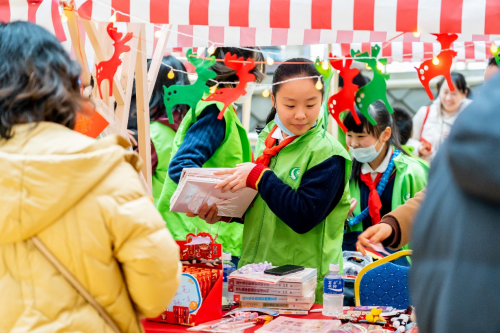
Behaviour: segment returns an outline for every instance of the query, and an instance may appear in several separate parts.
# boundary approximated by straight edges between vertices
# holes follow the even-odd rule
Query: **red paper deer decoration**
[[[432,34],[437,37],[437,41],[441,43],[441,51],[436,58],[430,59],[423,62],[417,70],[419,78],[427,93],[430,99],[433,101],[434,97],[429,85],[430,80],[435,77],[444,75],[451,92],[455,90],[455,88],[451,79],[451,75],[450,71],[453,59],[458,53],[450,49],[452,43],[459,37],[455,34]]]
[[[361,122],[355,110],[354,103],[355,105],[355,95],[358,90],[358,85],[353,84],[353,78],[359,74],[359,70],[355,68],[350,68],[353,61],[352,59],[346,59],[344,66],[342,59],[330,59],[330,62],[333,68],[339,71],[339,75],[343,78],[344,86],[340,91],[329,98],[328,105],[330,113],[345,133],[347,129],[340,118],[341,113],[346,110],[350,110],[350,111],[358,126]],[[332,54],[330,54],[330,58],[332,58]],[[349,55],[345,56],[349,58]]]
[[[255,63],[254,59],[248,58],[246,62],[243,57],[237,58],[237,55],[232,55],[228,52],[225,56],[225,65],[237,71],[236,74],[239,78],[239,82],[235,88],[222,88],[207,97],[204,101],[215,101],[224,103],[224,107],[219,114],[218,119],[222,119],[225,111],[230,104],[235,101],[241,96],[245,95],[247,93],[245,88],[247,83],[255,81],[255,76],[249,72],[255,67]]]
[[[96,65],[96,79],[101,99],[102,99],[101,84],[104,80],[108,79],[109,89],[109,96],[112,96],[113,92],[113,79],[116,72],[118,68],[122,63],[122,61],[119,57],[122,53],[130,51],[130,47],[125,44],[133,38],[133,33],[127,33],[123,39],[122,38],[123,34],[118,32],[117,28],[113,27],[113,23],[109,23],[107,27],[107,31],[110,37],[114,42],[114,51],[112,56],[109,60],[103,61]]]

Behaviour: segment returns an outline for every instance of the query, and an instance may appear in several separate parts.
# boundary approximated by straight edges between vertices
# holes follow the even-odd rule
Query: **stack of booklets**
[[[170,212],[182,212],[186,213],[189,211],[197,215],[200,209],[205,203],[210,207],[216,203],[219,216],[241,218],[258,192],[250,188],[244,188],[235,192],[227,191],[224,193],[219,189],[214,189],[215,185],[232,175],[214,175],[214,172],[224,170],[223,168],[184,168],[177,188],[170,200]]]
[[[303,271],[281,277],[273,283],[261,281],[267,276],[257,277],[253,280],[247,276],[239,276],[236,274],[229,276],[228,283],[228,291],[234,293],[234,300],[239,303],[241,307],[260,307],[280,309],[289,314],[306,314],[315,302],[315,291],[317,283],[317,269],[305,268]]]

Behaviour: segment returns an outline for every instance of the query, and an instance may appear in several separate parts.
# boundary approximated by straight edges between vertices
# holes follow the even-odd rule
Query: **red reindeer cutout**
[[[112,96],[113,92],[113,79],[118,67],[122,64],[122,60],[119,58],[122,53],[130,51],[130,47],[125,44],[133,38],[133,33],[127,33],[123,39],[122,38],[123,34],[118,32],[117,28],[113,27],[113,23],[109,23],[107,27],[107,31],[109,36],[114,42],[114,51],[112,56],[109,60],[103,61],[96,65],[96,79],[101,99],[102,99],[101,84],[104,80],[108,79],[109,89],[109,96]]]
[[[243,57],[237,58],[237,55],[232,55],[228,52],[225,56],[225,65],[237,71],[236,74],[239,78],[239,82],[235,88],[223,88],[219,89],[214,93],[207,97],[204,101],[215,101],[224,103],[224,107],[219,114],[218,119],[223,119],[224,113],[228,106],[239,98],[247,93],[245,88],[247,83],[255,81],[255,76],[249,72],[255,67],[255,63],[254,59],[248,58],[246,62]]]
[[[433,101],[434,97],[429,85],[430,80],[435,77],[444,75],[451,92],[455,90],[451,77],[450,69],[454,58],[458,53],[452,50],[451,49],[451,44],[459,37],[455,34],[432,34],[437,37],[437,41],[441,43],[441,51],[436,58],[430,59],[423,62],[417,70],[419,78],[427,93],[430,99]]]
[[[357,124],[362,124],[355,110],[354,103],[355,105],[355,95],[358,90],[359,86],[353,83],[353,78],[359,74],[359,70],[355,68],[350,68],[353,61],[352,59],[346,59],[344,66],[342,59],[330,59],[330,62],[333,68],[339,71],[339,75],[343,78],[344,86],[340,91],[329,98],[328,105],[330,113],[345,133],[347,129],[340,118],[341,113],[346,110],[350,110],[351,113]],[[332,58],[332,54],[330,54],[330,58]],[[350,57],[348,54],[346,57]]]

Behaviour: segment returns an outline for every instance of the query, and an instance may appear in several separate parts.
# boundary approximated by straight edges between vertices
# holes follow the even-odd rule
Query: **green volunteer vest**
[[[224,140],[214,154],[203,166],[207,168],[234,168],[238,163],[251,162],[251,146],[246,131],[242,126],[232,106],[231,106],[224,112],[224,120],[226,123],[226,130]],[[188,233],[201,232],[209,232],[215,237],[218,228],[218,224],[210,225],[198,217],[192,218],[188,217],[183,213],[176,213],[170,212],[170,199],[177,188],[177,184],[169,178],[167,173],[165,182],[157,207],[166,222],[167,226],[175,240],[185,240]],[[234,256],[240,256],[243,230],[243,225],[236,223],[227,223],[221,222],[220,228],[218,234],[217,242],[222,244],[223,252],[230,252]],[[171,154],[173,160],[176,153],[183,142],[187,132],[191,124],[191,112],[188,112],[182,122],[175,136]],[[224,103],[216,102],[208,102],[200,101],[197,106],[195,111],[197,118],[205,108],[212,104],[216,104],[219,109],[222,109]]]
[[[152,176],[153,198],[156,205],[158,202],[166,179],[171,156],[172,146],[176,132],[169,127],[157,121],[150,122],[150,136],[155,148],[157,154],[158,160],[156,171]]]
[[[411,156],[401,154],[394,159],[396,174],[394,184],[391,210],[395,209],[411,198],[413,198],[415,194],[425,188],[427,184],[428,174],[429,167],[421,160]],[[351,196],[360,202],[360,191],[359,184],[351,180],[350,185],[350,190]],[[349,227],[346,232],[363,232],[363,227],[362,222]],[[354,210],[354,215],[357,215],[361,213],[361,206],[359,203]],[[409,244],[403,247],[402,249],[406,249],[411,248]]]
[[[310,268],[317,268],[318,272],[316,294],[316,303],[322,304],[323,286],[323,278],[329,271],[329,263],[338,263],[342,266],[342,247],[344,224],[350,205],[350,201],[348,181],[351,170],[350,156],[337,140],[327,133],[323,138],[323,130],[320,120],[318,126],[297,138],[271,159],[269,167],[286,184],[297,190],[301,183],[302,175],[309,169],[336,155],[344,157],[346,161],[345,175],[336,175],[345,178],[345,186],[344,193],[339,203],[326,219],[310,231],[304,234],[298,234],[291,229],[272,212],[259,194],[256,199],[245,215],[242,254],[239,266],[256,263],[267,261],[278,266],[289,264],[299,265]],[[268,134],[275,125],[272,121],[259,136],[259,140],[256,147],[256,156],[260,156],[264,148],[264,142]]]

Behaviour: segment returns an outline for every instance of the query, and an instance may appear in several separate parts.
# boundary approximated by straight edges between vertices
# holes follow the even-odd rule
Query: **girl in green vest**
[[[195,108],[196,122],[192,123],[192,112],[188,112],[181,123],[174,139],[171,154],[171,159],[166,178],[160,197],[156,204],[175,240],[185,240],[188,233],[203,232],[218,233],[217,242],[222,244],[223,252],[229,252],[235,257],[239,257],[241,253],[241,247],[243,227],[241,224],[222,224],[218,230],[197,217],[189,218],[183,213],[170,212],[170,200],[177,187],[183,168],[230,168],[245,162],[252,162],[252,153],[248,137],[232,105],[227,109],[222,120],[217,119],[224,103],[200,101]],[[224,48],[216,48],[214,55],[218,59],[223,59],[227,52],[246,59],[251,58],[263,63],[264,59],[261,53],[250,48]],[[217,73],[216,81],[225,82],[228,87],[233,85],[226,82],[237,82],[238,78],[235,70],[225,66],[223,62],[217,62],[211,69]],[[265,75],[265,66],[258,63],[250,73],[254,75],[257,83],[261,82]],[[247,94],[235,102],[241,103],[252,94],[254,88],[247,85]],[[208,81],[206,85],[213,86],[216,82]]]
[[[342,242],[344,230],[344,222],[350,207],[348,183],[351,167],[349,154],[335,138],[324,132],[323,121],[319,115],[325,91],[315,88],[320,75],[308,59],[291,59],[277,68],[274,74],[271,100],[274,106],[267,120],[267,125],[260,134],[256,149],[256,163],[247,163],[222,172],[233,175],[216,186],[224,191],[250,187],[256,189],[259,194],[244,216],[244,229],[242,255],[239,266],[267,261],[277,266],[292,264],[317,269],[316,303],[322,303],[323,279],[329,271],[329,263],[342,264]],[[205,206],[199,213],[210,223],[217,221],[217,208]]]
[[[174,123],[170,124],[167,117],[165,105],[163,100],[164,92],[163,86],[168,87],[172,85],[190,85],[185,66],[178,60],[174,57],[169,55],[163,58],[152,93],[149,105],[150,121],[151,156],[153,196],[154,201],[156,204],[160,196],[167,173],[169,162],[170,162],[173,139],[183,117],[188,110],[186,105],[176,105],[173,111]],[[130,140],[133,145],[134,149],[138,150],[137,143],[137,117],[136,94],[135,81],[132,92],[130,111],[127,128]],[[168,73],[174,68],[174,79],[168,78]],[[148,70],[151,64],[151,59],[148,62]]]
[[[362,124],[357,125],[352,114],[348,113],[343,121],[348,131],[346,135],[346,141],[353,158],[353,168],[350,183],[350,190],[353,202],[354,213],[346,222],[347,229],[343,244],[343,251],[356,251],[357,236],[367,228],[380,222],[382,216],[390,212],[408,200],[427,185],[428,165],[416,158],[410,156],[402,149],[399,138],[399,134],[396,127],[394,117],[388,113],[384,103],[377,101],[372,104],[369,109],[370,114],[378,124],[373,126],[361,112],[357,112]],[[408,261],[403,258],[397,263],[407,265]]]
[[[175,135],[183,118],[187,111],[187,105],[177,105],[173,111],[174,123],[170,124],[166,112],[164,101],[164,91],[163,86],[169,87],[173,85],[190,85],[185,66],[173,56],[167,56],[163,58],[153,90],[149,105],[151,122],[150,127],[152,171],[153,198],[155,203],[159,200],[167,174],[168,166],[170,162],[172,147]],[[176,70],[172,79],[168,78],[168,74],[172,69]],[[148,63],[148,69],[151,63],[151,59]]]

